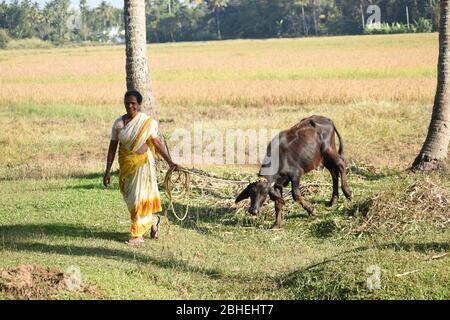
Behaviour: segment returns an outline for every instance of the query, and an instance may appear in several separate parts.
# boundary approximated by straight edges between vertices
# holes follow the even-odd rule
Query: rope
[[[173,205],[172,191],[174,186],[174,183],[172,179],[173,174],[176,172],[178,173],[178,177],[175,182],[179,182],[182,177],[184,177],[183,185],[184,189],[184,193],[189,196],[190,190],[190,175],[179,167],[171,167],[167,172],[165,177],[164,182],[165,193],[169,200],[169,204],[166,211],[171,210],[176,218],[180,221],[184,221],[188,214],[189,208],[189,204],[187,204],[186,209],[183,216],[181,217],[178,215]]]
[[[192,169],[188,169],[180,167],[179,170],[189,174],[206,177],[207,179],[212,180],[224,182],[224,183],[241,184],[249,183],[249,181],[240,180],[236,180],[226,179],[215,177],[212,175],[202,170],[193,168]]]
[[[215,177],[208,173],[202,170],[194,168],[190,169],[187,169],[180,166],[175,166],[168,169],[165,176],[164,183],[165,194],[169,200],[168,208],[165,211],[165,216],[168,223],[169,221],[166,213],[170,210],[172,211],[176,219],[182,222],[186,219],[189,213],[190,202],[193,197],[190,197],[191,189],[191,175],[207,178],[207,180],[212,180],[219,182],[233,184],[247,184],[251,182],[244,180],[234,180]],[[173,205],[173,191],[175,184],[179,183],[181,182],[182,189],[179,195],[183,195],[187,200],[186,208],[183,214],[178,214]],[[308,187],[321,186],[331,186],[331,184],[314,181],[302,185],[301,190],[302,194]],[[287,193],[285,193],[283,198],[286,200],[291,196]]]
[[[173,202],[173,192],[174,184],[180,182],[182,183],[182,194],[188,199],[190,199],[191,183],[191,175],[194,175],[204,177],[209,180],[213,180],[219,182],[235,184],[246,184],[250,181],[224,179],[215,177],[208,173],[199,169],[191,168],[193,169],[187,169],[179,166],[170,167],[165,176],[164,183],[165,194],[169,200],[169,204],[166,210],[166,217],[168,211],[171,210],[176,218],[180,221],[184,221],[189,213],[189,202],[186,206],[185,211],[182,216],[177,213],[174,207]],[[173,177],[177,174],[175,181],[174,181]]]
[[[178,215],[173,205],[173,201],[172,192],[174,184],[172,177],[175,173],[178,173],[178,176],[175,182],[179,182],[182,177],[183,179],[183,183],[184,193],[187,197],[187,199],[190,199],[189,195],[191,190],[190,186],[191,184],[191,179],[190,174],[194,175],[201,176],[205,177],[210,180],[214,180],[218,182],[243,184],[244,183],[249,183],[249,181],[228,180],[215,177],[208,173],[199,169],[191,168],[193,169],[187,169],[180,166],[176,166],[168,169],[168,170],[165,176],[164,183],[165,194],[169,200],[169,205],[165,211],[165,215],[167,222],[169,221],[167,215],[167,211],[171,210],[176,218],[180,221],[184,221],[188,215],[189,209],[189,203],[187,204],[186,209],[182,217]],[[164,135],[161,134],[162,139],[165,146],[166,150],[170,157],[171,157],[168,145]]]
[[[190,187],[191,183],[191,175],[202,176],[210,180],[218,182],[240,184],[246,184],[250,181],[244,181],[223,179],[215,177],[208,173],[202,170],[193,168],[191,169],[187,169],[180,166],[175,166],[168,169],[164,179],[164,184],[165,194],[169,200],[169,203],[167,208],[164,212],[165,217],[168,224],[169,228],[168,232],[170,233],[170,227],[169,220],[167,214],[170,209],[174,213],[175,218],[182,222],[187,218],[189,211],[189,201],[186,207],[185,211],[182,217],[178,215],[174,207],[172,194],[174,183],[172,177],[175,173],[178,173],[178,176],[175,182],[179,182],[182,177],[183,181],[182,185],[184,189],[184,194],[188,200],[192,199],[189,197],[191,189]],[[168,145],[164,135],[161,133],[162,140],[165,146],[166,150],[170,157],[171,157]],[[202,191],[203,194],[203,188]]]

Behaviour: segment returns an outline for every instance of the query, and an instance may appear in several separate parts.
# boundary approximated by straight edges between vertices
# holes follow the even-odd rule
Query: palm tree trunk
[[[304,35],[307,36],[308,36],[308,29],[306,21],[304,6],[302,4],[302,17],[303,23]]]
[[[318,27],[317,22],[316,5],[315,1],[313,0],[312,3],[313,9],[312,7],[313,12],[313,16],[314,30],[315,35],[317,36],[317,31]]]
[[[145,0],[124,0],[124,14],[125,30],[126,52],[126,78],[127,90],[137,90],[143,95],[142,111],[156,118],[155,107],[155,100],[152,89],[147,54],[146,31]]]
[[[216,7],[215,10],[215,16],[217,31],[217,36],[220,41],[222,37],[221,34],[220,15],[220,11],[219,13],[220,8]]]
[[[419,154],[416,158],[412,166],[412,170],[433,170],[444,166],[448,155],[448,147],[450,139],[450,51],[450,24],[450,0],[440,0],[440,20],[439,43],[438,76],[438,82],[433,109],[431,121],[426,140]]]

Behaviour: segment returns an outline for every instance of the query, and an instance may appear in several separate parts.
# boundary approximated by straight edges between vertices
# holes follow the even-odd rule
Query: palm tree
[[[113,23],[113,21],[112,21],[114,17],[112,8],[106,1],[102,1],[99,5],[95,10],[97,11],[97,15],[100,20],[102,31],[107,29],[110,28]]]
[[[440,0],[439,50],[438,69],[438,81],[434,104],[432,113],[431,122],[428,129],[426,140],[419,154],[416,158],[412,166],[412,170],[433,170],[445,166],[445,162],[447,158],[449,141],[450,141],[450,51],[450,8],[449,4],[450,0]]]
[[[124,14],[125,30],[126,52],[126,78],[127,90],[137,90],[143,95],[142,111],[156,119],[155,106],[155,100],[152,89],[147,54],[146,31],[145,0],[124,0]]]
[[[308,36],[309,32],[309,29],[308,25],[306,21],[305,10],[305,6],[308,6],[308,0],[295,0],[293,4],[297,7],[301,7],[302,14],[303,32],[305,36]]]
[[[217,29],[217,34],[218,40],[222,38],[221,24],[220,17],[220,11],[221,11],[228,6],[228,4],[229,0],[210,0],[209,3],[210,7],[213,9],[215,17],[214,16]]]
[[[86,40],[89,30],[88,25],[89,13],[89,9],[87,4],[87,0],[80,0],[79,4],[79,8],[81,16],[82,23],[81,25],[81,29],[80,31],[83,41],[87,41]]]
[[[317,4],[316,1],[317,0],[311,0],[310,3],[312,7],[313,17],[314,32],[317,37],[318,32],[318,28],[317,13],[317,8],[320,7],[320,0],[317,1]]]

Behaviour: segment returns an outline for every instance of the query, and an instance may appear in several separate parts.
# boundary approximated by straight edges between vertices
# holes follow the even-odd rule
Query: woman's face
[[[139,104],[136,97],[134,96],[127,96],[124,102],[126,111],[128,116],[132,118],[139,112],[140,105]]]

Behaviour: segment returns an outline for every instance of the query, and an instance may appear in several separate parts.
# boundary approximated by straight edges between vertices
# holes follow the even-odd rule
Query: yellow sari
[[[144,113],[139,113],[119,132],[119,163],[120,173],[119,180],[120,190],[126,203],[131,216],[132,223],[131,230],[132,237],[141,237],[152,227],[153,221],[153,214],[162,211],[160,196],[157,183],[155,164],[155,150],[153,145],[149,145],[147,151],[143,154],[136,153],[146,142],[148,138],[157,134],[157,125],[155,121]]]

